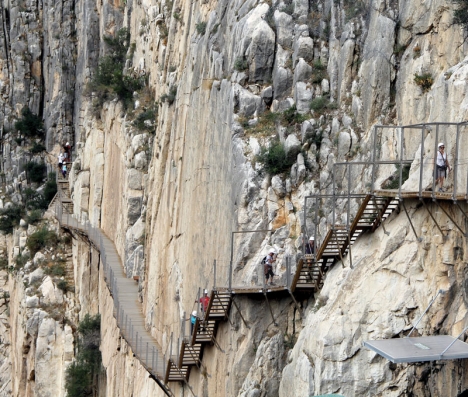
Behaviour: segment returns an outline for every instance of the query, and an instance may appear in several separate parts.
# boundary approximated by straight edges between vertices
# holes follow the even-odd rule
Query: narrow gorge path
[[[101,229],[91,226],[90,223],[82,224],[68,212],[68,202],[63,202],[64,191],[68,184],[61,180],[58,184],[59,188],[56,198],[52,207],[61,227],[72,231],[86,238],[91,245],[99,251],[105,279],[114,303],[114,315],[122,336],[131,348],[135,356],[152,376],[167,396],[175,396],[164,382],[168,365],[168,360],[161,347],[146,328],[142,305],[138,299],[138,285],[124,273],[121,259],[114,244]]]

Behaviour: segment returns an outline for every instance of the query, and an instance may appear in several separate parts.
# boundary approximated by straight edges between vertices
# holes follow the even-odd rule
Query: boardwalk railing
[[[114,315],[123,337],[129,345],[137,358],[168,396],[174,395],[165,383],[169,357],[162,353],[162,349],[157,342],[146,329],[141,305],[138,299],[138,287],[136,283],[125,276],[118,254],[112,241],[98,228],[94,227],[87,221],[85,225],[77,221],[68,211],[64,211],[64,206],[62,200],[62,193],[59,189],[55,207],[56,217],[62,227],[71,229],[80,234],[86,236],[91,244],[100,252],[105,281],[113,298],[114,306]]]

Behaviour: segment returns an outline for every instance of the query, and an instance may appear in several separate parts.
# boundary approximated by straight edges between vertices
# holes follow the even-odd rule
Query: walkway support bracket
[[[408,220],[410,224],[414,234],[419,242],[421,241],[421,239],[417,234],[413,224],[409,215],[407,209],[403,200],[401,198],[400,202],[401,202]]]
[[[235,301],[233,296],[231,296],[232,302],[235,306],[239,313],[239,316],[240,314],[242,320],[247,328],[250,329],[250,327],[247,323],[242,314],[242,313],[237,304]]]
[[[263,291],[263,293],[265,297],[270,313],[273,320],[273,324],[276,326],[278,326],[277,322],[276,321],[268,299],[266,291]]]
[[[423,205],[429,214],[432,219],[439,230],[444,239],[447,237],[442,230],[432,213],[429,209],[424,200],[424,199],[420,198],[422,199],[420,199],[423,204]]]
[[[439,207],[445,214],[450,220],[457,228],[465,237],[467,236],[466,232],[461,229],[461,228],[442,206],[436,200],[436,202]]]

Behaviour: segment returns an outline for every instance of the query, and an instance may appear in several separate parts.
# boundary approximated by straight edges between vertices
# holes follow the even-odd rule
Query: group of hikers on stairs
[[[58,169],[62,174],[63,178],[66,178],[67,172],[67,163],[71,163],[71,145],[67,141],[63,146],[63,151],[61,150],[58,156]]]

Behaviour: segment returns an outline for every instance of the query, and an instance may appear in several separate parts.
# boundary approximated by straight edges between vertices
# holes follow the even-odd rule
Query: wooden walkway
[[[146,328],[142,305],[138,299],[138,285],[125,275],[121,261],[114,244],[105,234],[102,230],[93,227],[89,224],[84,225],[76,220],[70,213],[72,202],[66,192],[68,188],[68,181],[60,180],[58,184],[58,193],[52,204],[61,227],[65,228],[82,236],[86,236],[88,241],[100,252],[106,282],[114,302],[114,315],[123,337],[129,345],[135,355],[165,393],[169,396],[175,396],[167,385],[167,366],[168,359],[157,342]]]
[[[203,371],[202,359],[205,346],[217,344],[216,337],[220,322],[228,320],[231,306],[236,304],[233,300],[234,295],[262,295],[268,300],[269,295],[277,296],[310,294],[317,292],[322,288],[327,272],[331,266],[349,253],[353,244],[360,235],[366,232],[374,232],[399,206],[398,198],[430,198],[440,200],[454,200],[452,194],[439,192],[425,192],[420,196],[418,192],[403,192],[399,194],[398,190],[379,190],[365,196],[351,223],[347,226],[336,224],[329,230],[315,255],[306,255],[296,265],[296,270],[290,285],[262,286],[245,286],[219,287],[211,291],[209,304],[205,313],[201,313],[196,319],[193,332],[186,335],[182,328],[181,334],[175,343],[172,338],[167,350],[163,352],[161,347],[146,329],[142,306],[138,299],[138,285],[124,274],[121,260],[113,243],[102,230],[79,222],[72,216],[73,206],[69,191],[68,181],[62,178],[57,178],[58,192],[49,206],[54,209],[61,226],[83,237],[100,252],[106,282],[114,302],[114,315],[123,338],[127,341],[136,357],[168,396],[175,396],[167,384],[171,382],[184,382],[194,394],[188,382],[191,370],[195,366]],[[466,200],[465,196],[461,195],[455,199]]]

